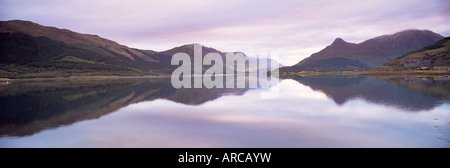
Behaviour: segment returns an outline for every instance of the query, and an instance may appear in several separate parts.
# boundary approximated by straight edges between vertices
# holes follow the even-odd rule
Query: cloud
[[[366,1],[351,0],[339,1],[326,0],[310,1],[286,0],[281,1],[239,0],[221,1],[197,0],[186,2],[171,0],[157,0],[153,1],[135,0],[125,1],[113,0],[96,1],[80,0],[67,1],[57,0],[43,0],[39,1],[25,0],[2,0],[0,6],[0,20],[23,19],[46,25],[69,29],[83,33],[96,34],[132,47],[145,49],[164,50],[188,43],[199,43],[225,51],[232,51],[255,52],[262,50],[278,51],[281,58],[281,63],[291,65],[317,51],[310,50],[324,47],[332,42],[334,38],[340,37],[350,42],[361,42],[366,39],[385,34],[391,34],[402,30],[415,28],[420,29],[429,29],[445,36],[450,35],[450,3],[445,0],[432,0],[428,1],[412,0],[388,0]]]

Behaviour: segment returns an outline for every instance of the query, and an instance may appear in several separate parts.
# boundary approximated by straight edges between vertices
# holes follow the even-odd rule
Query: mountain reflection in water
[[[341,105],[353,98],[360,98],[377,104],[381,104],[390,106],[394,106],[411,111],[429,110],[449,100],[450,100],[450,79],[448,78],[422,78],[391,78],[381,79],[372,77],[360,76],[314,76],[312,77],[293,77],[293,79],[304,85],[306,85],[317,91],[321,91],[334,100],[336,104]]]
[[[416,114],[423,115],[438,107],[438,112],[432,115],[440,122],[439,129],[442,134],[437,144],[434,137],[422,141],[433,141],[432,145],[422,146],[449,146],[447,132],[449,125],[447,120],[450,116],[448,112],[450,96],[450,81],[446,78],[399,78],[352,76],[315,76],[313,77],[294,77],[280,81],[280,93],[278,98],[271,100],[263,100],[257,96],[261,89],[237,88],[205,89],[173,89],[169,78],[135,78],[99,80],[73,80],[18,81],[0,85],[0,147],[8,147],[7,143],[20,142],[7,138],[12,137],[33,137],[43,132],[64,126],[70,128],[80,121],[89,121],[101,123],[103,117],[114,112],[124,114],[145,109],[149,121],[141,121],[148,124],[156,124],[152,129],[169,129],[166,127],[193,127],[193,133],[205,136],[211,133],[223,138],[220,142],[225,142],[227,138],[241,141],[222,146],[229,147],[263,147],[267,146],[284,147],[369,146],[386,146],[384,141],[367,141],[357,144],[349,142],[371,138],[359,136],[342,136],[350,139],[343,140],[330,138],[337,132],[342,131],[346,134],[358,132],[367,136],[364,131],[354,131],[362,128],[350,128],[346,131],[323,125],[325,119],[309,118],[317,115],[340,124],[342,120],[352,120],[350,116],[332,119],[335,114],[349,115],[341,110],[354,111],[362,115],[371,113],[363,109],[381,108],[389,110],[383,114],[401,115],[405,122],[409,120],[407,115]],[[291,129],[271,133],[261,127],[272,125],[278,123],[270,130],[285,126]],[[319,130],[299,133],[295,127],[299,126],[310,127]],[[171,114],[161,113],[166,108],[182,109]],[[178,146],[196,147],[199,145],[174,143]],[[258,122],[270,122],[254,130]],[[222,129],[224,121],[235,124]],[[371,125],[370,130],[380,127],[389,127],[385,125]],[[395,128],[415,137],[413,132],[405,131],[401,128]],[[318,132],[335,132],[329,134],[325,133],[314,139]],[[164,119],[159,119],[157,114],[166,115]],[[283,125],[294,121],[297,125]],[[425,127],[417,127],[418,130],[425,130]],[[165,146],[157,143],[151,143],[156,146]],[[265,116],[272,120],[262,120]],[[175,130],[174,134],[184,134]],[[416,146],[409,144],[405,142],[405,146]],[[341,108],[349,103],[350,107]],[[244,119],[246,117],[252,118],[252,120]],[[205,118],[199,119],[197,115]],[[261,143],[250,143],[246,141]]]
[[[248,88],[218,88],[208,89],[204,88],[178,89],[173,88],[170,82],[170,78],[130,78],[128,79],[94,80],[61,80],[39,81],[16,82],[6,85],[0,86],[0,110],[0,135],[22,136],[26,135],[30,135],[41,130],[71,124],[81,120],[94,119],[115,111],[130,104],[158,99],[167,99],[179,103],[190,105],[200,105],[208,101],[214,100],[223,95],[233,94],[238,95],[245,93]]]

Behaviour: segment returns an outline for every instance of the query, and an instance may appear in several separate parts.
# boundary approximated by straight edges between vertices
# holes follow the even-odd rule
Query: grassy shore
[[[366,76],[390,76],[421,77],[427,77],[434,76],[436,77],[441,76],[450,75],[450,70],[409,70],[387,71],[365,70],[358,70],[356,71],[300,71],[295,73],[287,72],[280,72],[279,77],[289,77],[290,75],[303,76],[327,76],[334,75],[353,76],[357,75]],[[72,76],[59,76],[37,75],[30,75],[26,77],[16,78],[0,77],[0,82],[13,81],[43,80],[56,79],[54,80],[71,79],[103,79],[126,78],[160,78],[169,77],[172,75],[163,74],[153,75],[149,75],[119,74],[105,74],[105,75],[96,73],[98,74],[79,74]]]
[[[450,71],[448,70],[411,70],[391,71],[387,71],[365,70],[358,70],[356,71],[301,71],[293,73],[287,72],[280,72],[280,77],[287,77],[291,75],[302,76],[319,76],[340,75],[349,75],[376,76],[384,76],[388,75],[397,76],[406,76],[411,77],[416,76],[420,77],[421,76],[441,76],[450,75]]]
[[[113,79],[132,78],[166,78],[171,76],[169,75],[152,75],[132,76],[104,76],[99,75],[95,76],[80,76],[60,77],[48,77],[44,78],[40,77],[32,78],[22,78],[16,79],[4,78],[0,78],[0,83],[18,81],[30,81],[49,80],[96,80]]]

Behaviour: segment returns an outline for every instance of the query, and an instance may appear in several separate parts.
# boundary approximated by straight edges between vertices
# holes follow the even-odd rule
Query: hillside
[[[443,65],[450,66],[450,37],[447,37],[435,43],[423,48],[419,50],[405,55],[395,59],[385,64],[381,67],[376,69],[396,69],[400,70],[405,69],[419,69],[423,67],[438,66]]]
[[[102,38],[96,35],[83,34],[64,29],[44,26],[27,21],[14,20],[12,21],[0,21],[0,78],[29,78],[42,77],[40,78],[55,77],[84,76],[125,76],[148,75],[169,75],[178,66],[172,66],[171,61],[172,55],[179,52],[183,52],[193,56],[194,50],[194,44],[185,45],[161,52],[150,50],[133,49],[110,40]],[[215,52],[221,54],[225,64],[225,53],[209,47],[203,47],[203,56],[211,52]],[[203,72],[209,66],[203,66]]]
[[[45,77],[65,77],[77,74],[88,75],[154,75],[169,71],[172,67],[170,67],[170,58],[162,54],[128,48],[113,41],[105,39],[95,35],[82,34],[63,29],[48,27],[27,21],[14,20],[0,22],[0,65],[1,63],[0,73],[1,77],[14,78]]]
[[[341,70],[364,69],[373,68],[381,65],[407,53],[414,51],[436,42],[442,39],[442,36],[433,32],[426,30],[408,30],[390,35],[386,35],[373,38],[358,44],[349,43],[340,38],[335,39],[333,43],[322,50],[299,62],[291,67],[283,69],[294,71],[305,70],[332,71]]]

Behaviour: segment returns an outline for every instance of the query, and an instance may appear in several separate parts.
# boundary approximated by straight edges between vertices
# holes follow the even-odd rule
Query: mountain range
[[[15,20],[11,21],[0,21],[0,78],[19,78],[42,77],[68,77],[74,75],[93,76],[91,75],[108,76],[115,75],[122,76],[127,75],[131,76],[140,75],[169,75],[177,66],[171,66],[171,61],[172,55],[179,52],[183,52],[188,54],[193,58],[194,48],[194,44],[188,44],[165,51],[159,52],[151,50],[145,50],[130,48],[107,39],[95,35],[83,34],[64,29],[60,29],[53,27],[44,26],[28,21]],[[225,53],[209,47],[203,47],[203,56],[211,52],[219,53],[223,59],[223,63],[225,63]],[[203,69],[205,70],[209,67],[204,65]],[[256,59],[249,57],[243,55],[249,59]]]
[[[405,31],[399,32],[392,35],[385,35],[373,38],[357,44],[347,42],[340,38],[335,39],[333,43],[322,50],[301,61],[293,66],[284,68],[284,70],[296,71],[300,71],[304,70],[309,71],[331,71],[342,70],[365,69],[375,68],[403,55],[420,49],[436,42],[444,38],[445,37],[428,30],[407,30]]]
[[[194,44],[189,44],[177,47],[161,52],[150,50],[135,49],[95,35],[83,34],[64,29],[44,26],[29,21],[13,20],[11,21],[0,21],[0,78],[18,78],[88,76],[126,76],[149,75],[170,75],[178,66],[171,66],[171,58],[175,53],[184,52],[191,56],[193,62]],[[417,67],[421,65],[449,65],[449,43],[447,38],[428,30],[406,30],[395,34],[376,37],[357,44],[347,42],[340,38],[335,39],[331,45],[290,67],[282,67],[280,71],[332,71],[375,68],[380,66],[393,68],[406,67]],[[213,48],[202,47],[202,57],[211,52],[218,53],[222,58],[225,65],[226,53]],[[245,71],[253,71],[263,67],[248,67]],[[202,66],[203,72],[211,66]],[[222,65],[225,73],[227,68],[234,68]],[[248,59],[257,59],[248,56],[241,52]]]

